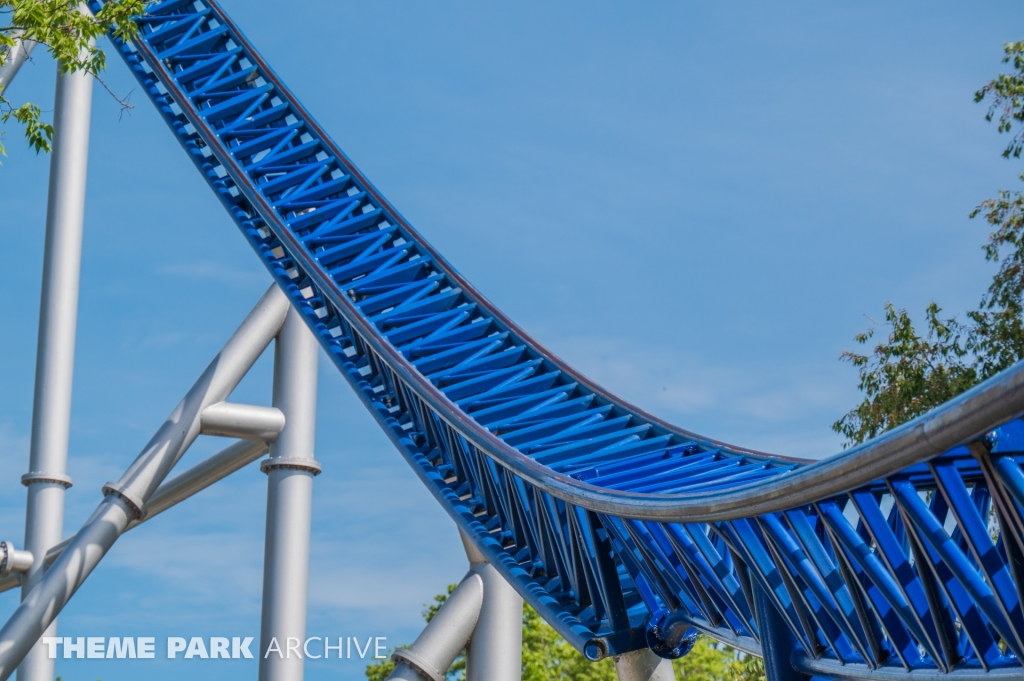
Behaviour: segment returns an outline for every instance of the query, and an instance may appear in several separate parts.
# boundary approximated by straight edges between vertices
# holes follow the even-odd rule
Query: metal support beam
[[[204,434],[270,442],[275,440],[285,426],[285,416],[278,408],[222,402],[207,407],[203,412],[201,419],[201,432]]]
[[[131,522],[128,529],[133,528],[192,496],[261,457],[269,451],[270,446],[267,442],[241,440],[227,447],[161,485],[146,503],[144,516]]]
[[[126,530],[132,529],[217,482],[259,458],[268,452],[270,447],[268,443],[260,441],[248,441],[242,440],[229,446],[161,485],[145,505],[145,516],[131,520]],[[45,557],[45,565],[51,565],[75,537],[71,536],[49,550]],[[0,577],[0,593],[14,586],[7,586],[7,580]]]
[[[286,417],[285,427],[270,448],[271,456],[260,466],[268,475],[268,492],[259,671],[259,681],[303,681],[305,659],[289,646],[305,640],[307,604],[313,477],[321,471],[314,458],[315,422],[319,344],[298,313],[291,307],[275,346],[274,388],[273,403]]]
[[[796,670],[792,665],[791,658],[798,645],[783,617],[765,594],[762,586],[755,581],[752,585],[754,594],[755,617],[760,638],[767,681],[810,681],[811,677]]]
[[[147,502],[200,432],[201,414],[206,407],[225,400],[280,330],[290,306],[287,298],[275,284],[268,291],[174,410],[119,481],[104,486],[104,499],[61,554],[31,589],[21,604],[0,631],[0,681],[6,680],[132,520],[142,515]]]
[[[483,605],[467,651],[466,681],[520,681],[522,674],[522,633],[523,599],[485,558],[464,534],[460,533],[470,566],[470,572],[481,577],[484,589]]]
[[[11,37],[15,38],[15,45],[8,49],[3,65],[0,68],[0,92],[4,91],[10,84],[24,63],[29,59],[31,53],[37,42],[30,40],[22,40],[20,36],[25,32],[20,29],[12,32]]]
[[[618,681],[675,681],[676,677],[671,661],[658,656],[649,649],[645,648],[620,655],[613,658]]]
[[[55,102],[54,133],[50,170],[32,424],[29,471],[21,480],[27,487],[25,549],[36,557],[35,563],[22,580],[22,598],[26,597],[42,575],[43,558],[48,550],[62,540],[65,491],[72,481],[66,474],[78,300],[93,78],[85,73],[62,73],[58,65]],[[28,654],[18,673],[18,681],[51,681],[54,676],[54,662],[40,644]],[[28,53],[22,46],[16,52],[11,66],[16,71]],[[57,624],[54,620],[45,634],[55,637]],[[4,74],[9,81],[14,71]]]
[[[0,559],[0,577],[6,577],[13,573],[26,573],[34,565],[34,558],[30,551],[18,550],[11,542],[3,541],[0,544],[0,554],[2,554],[2,559]]]
[[[391,656],[396,666],[386,681],[445,681],[445,674],[459,653],[466,647],[480,616],[485,594],[483,580],[478,573],[470,572],[464,578],[409,648],[396,650]]]

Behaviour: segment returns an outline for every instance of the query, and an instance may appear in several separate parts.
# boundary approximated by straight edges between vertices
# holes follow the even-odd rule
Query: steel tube
[[[12,32],[11,36],[15,38],[15,45],[8,49],[5,61],[0,68],[0,92],[4,91],[10,84],[22,66],[28,59],[33,49],[37,43],[31,40],[23,40],[20,36],[25,32],[19,29]]]
[[[224,400],[266,348],[281,328],[289,307],[287,297],[274,284],[264,295],[257,305],[172,413],[144,450],[116,484],[110,486],[111,490],[133,502],[140,510],[200,432],[202,412],[208,407]]]
[[[460,533],[470,566],[470,572],[481,578],[484,590],[483,602],[479,617],[467,649],[466,681],[520,681],[522,674],[522,633],[523,599],[518,593],[485,558],[464,533]]]
[[[242,440],[231,445],[161,485],[146,503],[144,517],[131,520],[125,531],[132,529],[217,482],[259,458],[269,451],[269,446],[266,442]],[[75,537],[69,537],[50,549],[45,557],[45,563],[50,566]],[[0,579],[0,593],[7,588],[4,580]]]
[[[305,640],[306,626],[313,478],[320,470],[314,458],[317,373],[320,346],[297,311],[291,308],[275,345],[274,390],[273,403],[286,417],[285,427],[270,448],[270,456],[261,467],[268,475],[268,491],[259,670],[259,681],[303,681],[304,659],[290,650],[289,642]]]
[[[147,502],[145,508],[145,515],[140,519],[131,522],[128,529],[131,529],[203,490],[259,458],[269,451],[269,446],[266,442],[242,440],[229,446],[161,485]]]
[[[409,648],[396,650],[391,656],[396,665],[391,674],[387,677],[388,681],[444,681],[446,673],[455,659],[468,643],[480,616],[485,594],[483,579],[477,573],[469,572],[464,578]]]
[[[34,557],[31,552],[24,550],[19,550],[10,542],[4,541],[0,541],[0,553],[4,554],[0,563],[0,576],[6,577],[13,573],[26,573],[34,564]]]
[[[208,406],[201,414],[201,433],[211,435],[233,437],[252,440],[273,441],[285,426],[285,416],[278,408],[222,402]]]
[[[0,630],[0,681],[6,680],[131,521],[140,515],[148,500],[199,433],[201,412],[208,406],[224,400],[230,393],[278,332],[290,307],[285,295],[274,285],[267,292],[188,392],[119,481],[105,486],[103,501],[52,565],[29,591],[23,602]]]
[[[27,489],[25,548],[37,559],[22,581],[22,598],[26,597],[40,577],[45,553],[63,537],[64,491],[72,483],[66,474],[82,245],[92,93],[92,77],[85,73],[62,73],[58,64],[55,100],[54,135],[50,168],[30,453],[29,472],[21,478]],[[54,664],[42,646],[37,646],[27,656],[18,674],[19,681],[50,681],[54,675]],[[3,75],[9,82],[29,53],[20,42]],[[55,620],[46,633],[54,637],[57,626]]]
[[[113,495],[107,495],[64,552],[33,586],[0,632],[0,680],[9,678],[16,666],[24,660],[34,645],[55,620],[59,612],[88,576],[125,527],[134,510],[125,500]],[[39,673],[40,666],[32,665],[26,673]],[[47,655],[44,660],[52,662]]]
[[[676,677],[670,660],[660,658],[649,649],[645,648],[613,657],[617,677],[619,681],[675,681]]]
[[[908,673],[902,665],[885,666],[874,670],[862,663],[841,663],[836,660],[822,658],[816,660],[807,655],[803,650],[794,650],[792,657],[793,666],[805,674],[817,678],[839,681],[861,681],[867,679],[874,681],[1019,681],[1022,677],[1019,667],[994,668],[986,670],[976,667],[961,667],[948,672],[942,672],[936,669],[915,669]]]

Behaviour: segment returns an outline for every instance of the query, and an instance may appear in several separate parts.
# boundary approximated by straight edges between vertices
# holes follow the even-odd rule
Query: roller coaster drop
[[[1017,365],[927,415],[820,463],[768,455],[724,444],[669,425],[610,394],[570,368],[516,326],[461,277],[386,200],[325,133],[213,0],[164,0],[138,19],[138,39],[114,45],[276,282],[121,479],[104,487],[104,501],[80,530],[64,542],[44,528],[65,488],[66,428],[52,458],[35,438],[47,418],[58,421],[68,408],[36,399],[26,552],[4,542],[0,587],[23,586],[23,602],[0,632],[0,680],[17,668],[24,681],[53,678],[36,642],[120,534],[265,454],[270,486],[262,638],[304,635],[310,485],[320,466],[312,457],[317,341],[462,533],[472,570],[412,648],[396,653],[395,679],[438,679],[468,640],[469,681],[519,679],[520,596],[591,661],[613,656],[621,679],[670,680],[669,659],[686,653],[697,631],[764,659],[769,679],[1024,679],[1024,422],[1024,365]],[[82,223],[74,182],[84,180],[84,133],[62,117],[59,85],[37,384],[71,371],[57,367],[60,343],[74,343],[58,316],[59,258],[78,257],[73,237],[60,236],[60,223]],[[242,375],[276,336],[274,408],[225,402]],[[242,438],[219,454],[167,482],[172,467],[200,432]],[[301,680],[302,665],[260,661],[261,680]],[[74,76],[61,76],[68,99]]]

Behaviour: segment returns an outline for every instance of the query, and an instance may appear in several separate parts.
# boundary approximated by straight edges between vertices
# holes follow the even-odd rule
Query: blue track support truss
[[[716,442],[662,422],[601,389],[560,361],[501,314],[436,252],[357,169],[288,90],[213,0],[167,0],[149,7],[136,42],[115,46],[236,223],[388,436],[460,528],[549,623],[592,660],[648,646],[666,658],[684,654],[695,630],[768,659],[770,668],[833,678],[1022,678],[1024,649],[1024,422],[1024,369],[1017,366],[930,415],[822,463],[766,455]]]

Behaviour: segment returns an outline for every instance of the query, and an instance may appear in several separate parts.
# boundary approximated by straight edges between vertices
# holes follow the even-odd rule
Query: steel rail
[[[721,443],[672,426],[601,389],[549,352],[503,315],[426,242],[341,151],[213,0],[165,0],[142,19],[139,39],[131,46],[114,43],[178,139],[336,365],[412,468],[481,553],[559,632],[592,660],[646,647],[665,657],[684,655],[690,627],[768,657],[774,670],[790,669],[789,651],[801,647],[823,664],[893,668],[917,673],[970,671],[973,664],[996,671],[1024,656],[1024,624],[1009,572],[1024,564],[1023,520],[1013,498],[1024,499],[1024,423],[991,430],[1024,412],[1024,365],[1017,365],[959,397],[879,438],[821,461],[777,457]],[[990,548],[988,505],[996,509],[1006,556]],[[594,427],[574,431],[561,416],[579,407]],[[520,405],[557,393],[546,416]],[[957,622],[971,639],[963,654],[953,644]],[[482,343],[490,349],[448,368]],[[954,514],[957,530],[949,537],[948,514]]]
[[[1024,413],[1024,362],[1019,363],[921,417],[868,442],[818,462],[774,455],[736,447],[677,428],[614,396],[556,357],[510,320],[455,270],[401,215],[358,169],[282,82],[216,2],[208,0],[218,18],[234,31],[234,39],[242,44],[288,104],[301,113],[311,127],[347,167],[402,224],[443,270],[509,331],[573,379],[601,397],[675,434],[736,452],[805,464],[798,469],[768,482],[752,483],[727,492],[664,495],[631,493],[597,487],[555,472],[505,443],[452,402],[397,350],[327,275],[283,222],[268,201],[252,188],[241,165],[216,142],[216,133],[183,102],[178,105],[242,192],[277,237],[340,314],[420,398],[489,457],[538,488],[562,500],[599,513],[646,521],[699,523],[731,520],[784,510],[847,492],[929,459],[953,447],[974,440],[990,430]],[[141,40],[135,44],[152,68],[171,80],[165,66]]]
[[[1021,681],[1022,673],[1020,667],[1005,667],[986,670],[975,667],[962,666],[947,672],[935,670],[921,669],[908,672],[902,668],[884,667],[873,669],[863,664],[841,664],[833,660],[821,659],[813,659],[801,650],[793,653],[791,662],[794,668],[806,674],[823,679],[832,679],[836,681],[859,681],[865,679],[876,681],[906,681],[910,678],[914,681]]]

